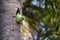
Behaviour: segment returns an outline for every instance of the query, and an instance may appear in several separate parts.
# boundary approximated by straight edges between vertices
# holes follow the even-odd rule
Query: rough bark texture
[[[13,17],[17,14],[16,13],[17,8],[20,8],[20,5],[18,1],[16,0],[0,0],[0,40],[21,40],[21,32],[20,27],[21,29],[20,24],[17,24],[15,18]]]

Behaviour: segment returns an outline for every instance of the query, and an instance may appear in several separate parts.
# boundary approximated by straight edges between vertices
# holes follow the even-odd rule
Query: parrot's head
[[[23,15],[20,14],[19,8],[18,7],[16,14],[16,22],[20,24],[24,19]]]

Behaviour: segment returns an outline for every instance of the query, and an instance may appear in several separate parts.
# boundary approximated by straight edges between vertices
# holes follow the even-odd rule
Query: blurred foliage
[[[23,15],[27,17],[28,17],[26,21],[29,23],[31,28],[34,33],[35,30],[38,34],[38,36],[37,40],[39,40],[40,37],[42,37],[42,40],[46,39],[46,37],[48,37],[47,40],[60,40],[60,0],[26,0],[26,2],[22,4],[24,5],[23,10]],[[47,33],[43,33],[43,30],[42,32],[43,28],[45,28],[44,32],[47,31],[45,32]],[[42,23],[41,24],[41,22],[42,22]],[[34,29],[34,30],[33,31],[33,29]],[[33,33],[32,32],[32,34],[33,34]]]

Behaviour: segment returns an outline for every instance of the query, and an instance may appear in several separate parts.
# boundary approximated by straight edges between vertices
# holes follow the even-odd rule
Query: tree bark
[[[22,40],[22,37],[21,37],[21,30],[20,29],[21,29],[21,26],[20,26],[21,25],[16,23],[16,21],[15,19],[14,16],[16,16],[16,12],[18,8],[21,8],[19,2],[17,0],[0,0],[0,40]],[[21,9],[20,9],[21,10]]]

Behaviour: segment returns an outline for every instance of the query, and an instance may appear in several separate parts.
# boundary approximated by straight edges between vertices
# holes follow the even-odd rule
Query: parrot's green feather
[[[18,23],[22,23],[20,22],[24,19],[23,16],[18,13],[17,12],[16,18],[16,22]]]

